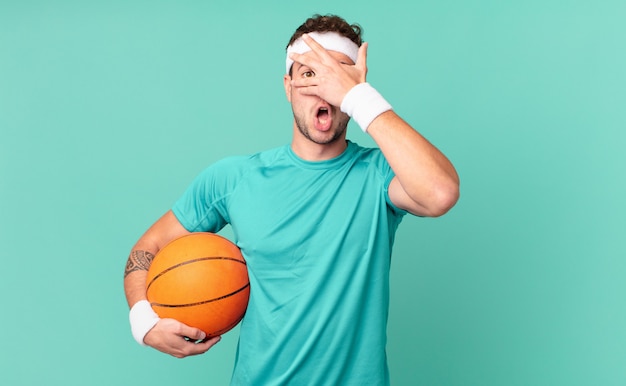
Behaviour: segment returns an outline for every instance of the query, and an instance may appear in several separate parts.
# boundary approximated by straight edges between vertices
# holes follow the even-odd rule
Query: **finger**
[[[185,344],[179,348],[179,351],[175,352],[174,356],[180,358],[202,354],[206,352],[221,340],[221,336],[217,336],[198,342],[194,342],[194,344]]]
[[[325,48],[307,34],[304,34],[302,37],[304,41],[319,60],[316,64],[323,64],[327,65],[334,64],[346,64],[340,62],[331,55],[326,48]]]
[[[319,88],[321,79],[317,77],[311,77],[309,78],[296,78],[291,80],[291,84],[294,89],[299,93],[303,95],[317,95]]]
[[[357,58],[357,60],[355,64],[358,68],[366,68],[367,60],[367,54],[368,44],[369,43],[365,42],[359,47]]]
[[[298,87],[297,86],[296,91],[302,95],[306,95],[319,96],[319,88],[316,86],[309,86],[307,87]]]
[[[315,86],[319,84],[319,78],[315,77],[309,77],[307,78],[296,78],[291,80],[291,85],[297,88],[302,87],[306,87]]]
[[[214,336],[212,337],[194,341],[190,339],[188,340],[186,336],[185,339],[192,343],[196,346],[198,346],[198,350],[202,350],[203,348],[207,350],[221,340],[221,336]],[[195,350],[197,349],[192,349]]]
[[[303,41],[310,47],[312,51],[316,53],[320,58],[321,59],[325,58],[329,58],[331,57],[327,50],[311,37],[307,34],[304,34],[302,37]]]
[[[221,340],[221,336],[216,336],[211,338],[210,338],[196,344],[197,347],[205,351],[209,349],[219,342]]]
[[[206,333],[203,331],[197,328],[190,327],[181,323],[180,328],[180,334],[185,340],[193,342],[203,341],[206,337]]]
[[[320,62],[313,57],[302,54],[294,53],[289,54],[289,58],[295,62],[302,64],[300,65],[306,66],[314,70],[316,69],[314,68],[319,68]]]
[[[317,95],[317,90],[319,89],[319,85],[308,79],[298,79],[290,81],[294,90],[300,94],[305,95]]]

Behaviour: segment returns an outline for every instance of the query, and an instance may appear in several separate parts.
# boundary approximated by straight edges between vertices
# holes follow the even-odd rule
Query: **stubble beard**
[[[341,139],[346,130],[348,123],[349,119],[341,120],[334,131],[332,136],[328,138],[322,139],[317,139],[312,137],[309,129],[303,118],[299,116],[294,112],[294,117],[296,125],[301,134],[306,138],[311,141],[317,144],[324,145],[333,143]]]

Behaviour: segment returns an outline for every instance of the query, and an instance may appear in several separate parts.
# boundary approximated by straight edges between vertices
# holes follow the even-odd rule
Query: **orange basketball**
[[[155,312],[162,318],[170,318],[175,319],[187,325],[201,329],[207,334],[207,338],[223,334],[236,326],[243,317],[247,307],[250,289],[246,263],[238,247],[224,237],[210,233],[192,233],[171,241],[157,253],[148,271],[147,286],[147,298]]]

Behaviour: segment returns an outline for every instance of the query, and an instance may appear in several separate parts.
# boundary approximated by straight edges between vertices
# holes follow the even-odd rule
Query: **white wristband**
[[[381,94],[368,83],[360,83],[353,87],[345,96],[340,107],[341,111],[347,114],[354,119],[364,132],[367,132],[367,128],[376,117],[385,112],[392,109],[391,105],[383,98]]]
[[[145,336],[156,324],[160,319],[157,314],[156,314],[147,300],[142,300],[133,305],[129,314],[131,329],[132,334],[135,340],[142,346],[147,346],[143,340]]]

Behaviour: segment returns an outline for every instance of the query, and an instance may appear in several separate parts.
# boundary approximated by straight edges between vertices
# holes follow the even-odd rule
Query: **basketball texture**
[[[157,253],[148,271],[147,286],[147,298],[155,312],[162,318],[170,318],[175,319],[189,326],[199,328],[207,334],[207,338],[223,334],[235,327],[244,316],[248,302],[250,289],[246,263],[238,247],[227,239],[218,235],[210,233],[199,232],[185,235],[170,242]]]

